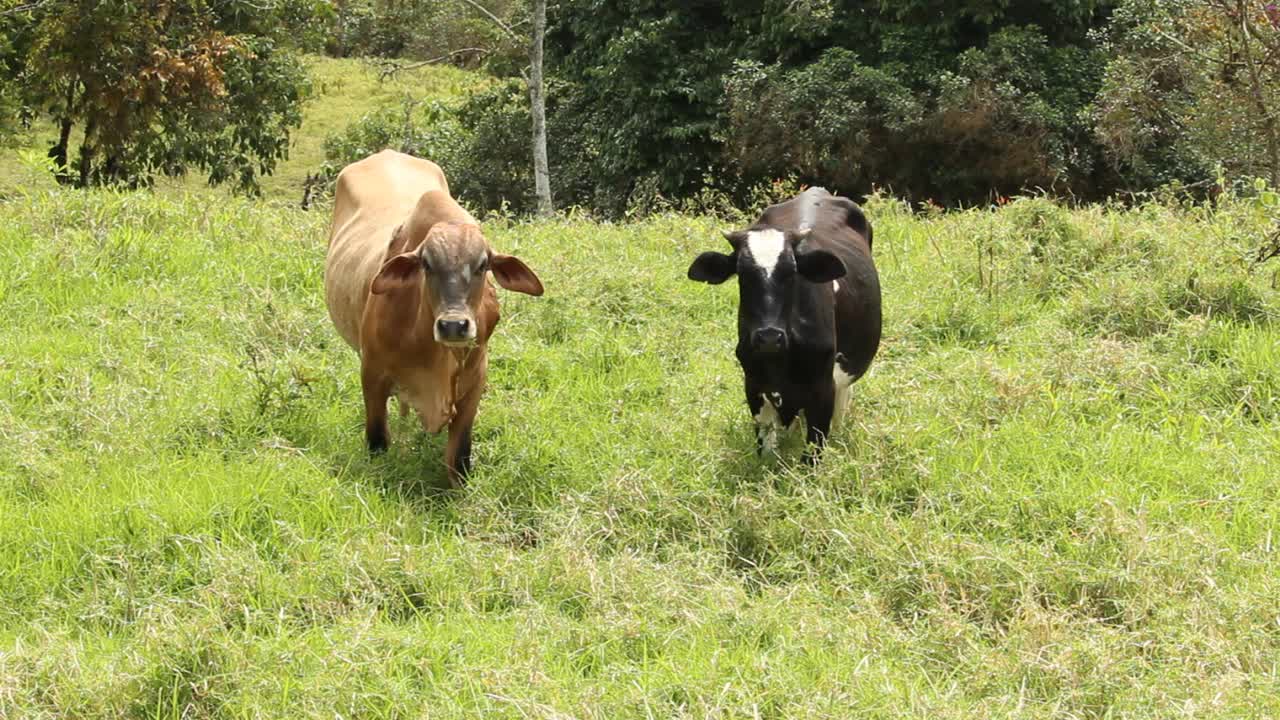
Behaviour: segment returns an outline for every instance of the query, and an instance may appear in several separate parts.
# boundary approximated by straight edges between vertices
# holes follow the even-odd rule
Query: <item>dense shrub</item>
[[[320,174],[329,185],[345,165],[387,148],[433,160],[446,169],[452,192],[470,206],[479,209],[511,208],[518,211],[530,210],[533,200],[531,161],[527,133],[516,134],[510,130],[529,127],[527,100],[516,83],[500,83],[459,103],[403,100],[399,105],[375,110],[341,132],[325,139],[326,163]]]
[[[949,203],[970,203],[1036,186],[1093,195],[1107,189],[1095,172],[1100,151],[1081,110],[1092,100],[1101,81],[1103,62],[1089,34],[1106,22],[1111,2],[1021,3],[1013,7],[925,0],[892,4],[829,0],[760,4],[735,1],[715,4],[635,3],[570,0],[557,8],[548,42],[552,70],[561,81],[555,93],[562,131],[552,141],[595,153],[592,161],[564,169],[556,180],[592,190],[594,207],[617,212],[640,190],[676,198],[692,196],[710,183],[738,199],[762,181],[791,176],[853,195],[867,194],[875,183],[892,186],[897,193]],[[570,202],[589,202],[587,197],[571,193]]]
[[[784,3],[567,0],[553,8],[547,43],[549,153],[556,204],[586,207],[612,217],[646,207],[750,205],[777,181],[819,185],[858,198],[884,186],[903,198],[948,206],[983,205],[1026,190],[1090,200],[1172,183],[1208,193],[1220,169],[1228,178],[1280,173],[1280,121],[1275,121],[1280,83],[1280,22],[1249,4],[1252,30],[1227,27],[1233,0],[1084,0],[1001,3],[918,0],[889,4],[850,0],[800,0]],[[490,48],[486,68],[512,80],[476,95],[454,116],[465,138],[455,143],[453,175],[465,178],[476,203],[526,209],[531,193],[528,109],[520,44],[493,36],[497,27],[460,3],[417,5],[363,0],[341,6],[331,52],[439,57],[462,45]],[[1261,75],[1254,81],[1231,48],[1255,43]],[[496,3],[495,10],[511,20],[524,11],[515,4]],[[1188,49],[1210,47],[1207,60]]]
[[[337,4],[330,23],[329,35],[322,49],[333,56],[371,56],[425,59],[452,56],[458,63],[475,64],[492,51],[505,49],[507,42],[501,30],[493,22],[462,2],[405,2],[398,0],[352,0]],[[486,0],[485,7],[511,23],[524,11],[523,4],[512,0]]]
[[[785,172],[846,188],[868,188],[874,183],[902,185],[904,139],[920,129],[924,110],[918,98],[892,74],[860,63],[855,52],[842,48],[832,48],[810,65],[786,71],[778,64],[766,67],[755,61],[739,62],[725,80],[728,129],[726,136],[726,160],[747,178],[767,178]]]
[[[1273,185],[1280,185],[1280,40],[1280,12],[1274,4],[1241,0],[1124,0],[1103,35],[1105,51],[1114,58],[1107,66],[1103,86],[1091,110],[1095,131],[1114,167],[1133,188],[1174,181],[1207,184],[1217,179],[1218,169],[1228,178],[1267,176]]]
[[[48,152],[57,180],[81,187],[92,185],[140,186],[149,184],[159,175],[177,176],[194,170],[207,176],[211,184],[231,183],[238,191],[257,192],[259,176],[270,174],[288,152],[290,132],[301,124],[301,105],[309,86],[284,23],[286,8],[306,15],[305,3],[287,2],[265,9],[247,0],[231,0],[212,4],[199,0],[104,1],[89,3],[31,3],[12,8],[0,20],[0,65],[6,71],[0,85],[0,105],[17,100],[24,120],[46,119],[56,126],[56,140]]]
[[[438,101],[413,101],[405,99],[401,105],[379,109],[365,116],[342,132],[326,139],[324,145],[326,159],[336,170],[349,163],[388,148],[425,158],[439,159],[444,165],[458,149],[461,141],[461,131],[454,116],[454,109]]]

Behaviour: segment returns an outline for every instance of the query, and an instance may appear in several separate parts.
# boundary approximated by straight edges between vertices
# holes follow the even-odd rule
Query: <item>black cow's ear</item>
[[[688,279],[713,284],[721,284],[736,272],[736,260],[734,256],[711,251],[707,251],[698,256],[690,266],[688,270]]]
[[[796,263],[798,273],[807,280],[817,283],[829,282],[843,277],[847,274],[847,270],[843,262],[835,255],[828,251],[818,249],[796,254]]]
[[[734,231],[722,230],[722,235],[729,243],[733,248],[735,253],[739,250],[749,235],[748,231]]]

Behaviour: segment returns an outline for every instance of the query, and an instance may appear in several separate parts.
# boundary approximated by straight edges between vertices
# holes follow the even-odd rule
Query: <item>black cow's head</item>
[[[723,233],[733,249],[733,253],[703,252],[689,267],[688,278],[717,285],[737,273],[740,288],[739,322],[740,343],[755,352],[771,353],[784,350],[790,341],[789,319],[796,295],[802,283],[828,283],[846,275],[846,269],[842,261],[829,251],[804,247],[811,230],[787,231],[766,228]]]

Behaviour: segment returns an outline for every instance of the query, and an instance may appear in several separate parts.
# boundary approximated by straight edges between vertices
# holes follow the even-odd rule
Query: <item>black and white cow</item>
[[[877,351],[881,333],[881,301],[878,277],[871,254],[872,229],[860,207],[849,199],[835,196],[820,188],[811,188],[790,200],[768,207],[749,230],[725,233],[733,253],[703,252],[688,269],[689,279],[718,285],[736,274],[739,280],[739,339],[735,352],[744,371],[746,399],[757,425],[757,451],[776,449],[777,429],[790,427],[802,413],[805,417],[810,448],[805,460],[814,461],[834,423],[838,423],[852,384],[865,373]]]

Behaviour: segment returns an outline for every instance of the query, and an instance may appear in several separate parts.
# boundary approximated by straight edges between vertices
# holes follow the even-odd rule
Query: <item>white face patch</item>
[[[831,282],[833,295],[838,293],[840,288],[838,279]]]
[[[766,277],[771,276],[785,247],[785,238],[783,232],[773,229],[762,230],[749,232],[746,243],[750,256],[763,271]]]

